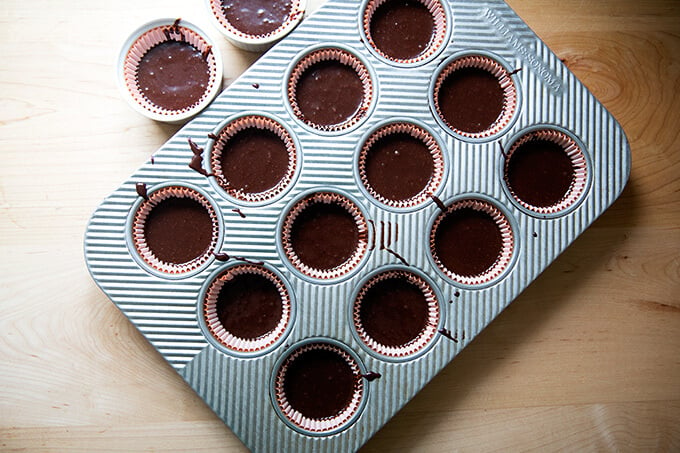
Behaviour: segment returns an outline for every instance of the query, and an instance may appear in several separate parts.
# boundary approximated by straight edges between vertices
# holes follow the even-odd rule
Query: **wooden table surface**
[[[621,198],[429,385],[360,450],[364,452],[403,451],[680,451],[680,2],[676,0],[510,0],[510,4],[620,121],[630,140],[634,164],[630,180]],[[132,111],[117,92],[114,64],[120,46],[131,30],[154,17],[181,17],[201,25],[219,41],[225,62],[225,85],[231,82],[259,55],[236,50],[212,26],[203,0],[119,0],[111,3],[74,0],[2,0],[0,16],[0,451],[173,451],[240,452],[246,449],[95,286],[84,265],[83,240],[86,223],[96,206],[178,129],[152,122]],[[312,0],[310,10],[324,2]]]

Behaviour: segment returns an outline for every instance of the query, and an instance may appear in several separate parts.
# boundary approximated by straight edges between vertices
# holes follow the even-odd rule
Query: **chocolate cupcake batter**
[[[423,141],[406,133],[394,133],[385,136],[376,141],[367,152],[365,168],[367,182],[376,193],[389,200],[404,200],[414,197],[427,187],[434,170],[434,162],[430,151]]]
[[[403,60],[417,57],[426,51],[431,42],[434,30],[434,20],[431,13],[424,4],[416,0],[388,0],[376,9],[370,21],[370,35],[377,48],[388,57],[399,60]]]
[[[364,95],[363,84],[355,69],[336,60],[327,60],[314,63],[302,73],[295,87],[295,99],[305,120],[315,124],[326,126],[340,124],[352,117],[357,112],[363,101]]]
[[[497,78],[487,70],[471,67],[456,70],[446,77],[439,90],[435,95],[437,99],[442,117],[450,126],[460,131],[471,133],[478,133],[489,129],[502,114],[504,105],[504,92]]]
[[[191,107],[199,102],[208,88],[210,75],[209,66],[201,52],[189,43],[176,41],[165,41],[151,48],[140,61],[137,73],[137,83],[142,94],[152,103],[167,110],[180,110]]]
[[[291,12],[292,4],[292,0],[222,0],[223,11],[226,18],[232,26],[243,33],[255,36],[264,35],[272,32],[279,28],[288,18]]]
[[[361,323],[368,336],[382,345],[395,347],[404,346],[418,337],[425,327],[428,317],[428,304],[424,293],[419,287],[402,276],[395,276],[378,281],[367,290],[360,302],[360,317]]]
[[[220,162],[222,172],[231,189],[241,190],[246,193],[260,193],[274,188],[287,173],[290,162],[290,157],[284,141],[275,133],[266,129],[252,128],[246,128],[229,137],[222,147]]]
[[[329,270],[341,265],[351,257],[357,248],[359,239],[359,230],[354,218],[346,208],[336,203],[330,203],[316,202],[306,207],[294,220],[291,230],[291,244],[295,253],[302,263],[314,269]]]
[[[216,301],[216,309],[219,320],[226,331],[239,338],[248,339],[256,339],[275,329],[281,319],[283,312],[283,305],[280,293],[274,282],[262,275],[251,273],[242,273],[234,275],[223,284]]]
[[[491,268],[499,258],[503,245],[503,241],[500,229],[493,218],[488,213],[469,208],[461,208],[447,213],[435,232],[435,253],[444,266],[453,273],[463,276],[474,276],[482,274]]]
[[[352,399],[358,379],[354,374],[352,368],[343,357],[336,352],[324,349],[313,349],[303,352],[291,362],[285,374],[284,383],[284,393],[290,405],[304,416],[313,419],[321,419],[337,416],[348,406]]]
[[[209,213],[204,206],[194,199],[188,198],[172,197],[163,200],[153,207],[148,215],[144,224],[144,237],[149,248],[158,259],[167,263],[180,264],[188,262],[205,254],[211,245],[213,232],[213,223]]]
[[[506,178],[510,188],[518,199],[533,206],[540,207],[548,207],[558,204],[568,193],[574,180],[574,169],[570,158],[561,146],[551,141],[544,139],[533,139],[519,146],[512,154],[506,166],[507,172]]]

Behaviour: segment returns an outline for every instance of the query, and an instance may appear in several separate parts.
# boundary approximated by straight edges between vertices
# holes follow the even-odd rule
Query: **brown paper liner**
[[[399,208],[407,208],[414,207],[430,200],[430,196],[436,192],[443,181],[444,167],[444,162],[443,153],[441,148],[434,137],[427,131],[421,127],[410,123],[396,123],[386,125],[373,132],[360,150],[358,161],[359,176],[362,183],[370,195],[380,202],[388,206]],[[378,193],[371,185],[366,174],[366,163],[370,149],[377,142],[384,137],[396,133],[406,133],[417,139],[421,140],[428,148],[433,158],[433,172],[429,182],[419,193],[409,199],[399,200],[395,200],[387,198]]]
[[[443,212],[436,219],[430,233],[430,251],[438,268],[449,278],[454,281],[462,284],[471,286],[483,284],[493,280],[501,275],[508,267],[512,259],[515,246],[515,240],[511,225],[507,218],[500,210],[490,203],[482,200],[474,199],[465,199],[453,203]],[[494,264],[484,272],[480,274],[471,276],[460,275],[447,268],[440,260],[437,253],[435,241],[437,230],[441,223],[448,214],[456,210],[465,208],[471,208],[475,210],[489,214],[496,223],[500,231],[502,239],[502,248],[500,253]]]
[[[217,183],[231,196],[237,199],[248,202],[260,202],[272,199],[278,195],[288,187],[292,180],[297,166],[297,157],[295,143],[288,131],[280,124],[274,120],[264,116],[254,115],[249,115],[236,119],[223,127],[219,133],[211,152],[210,161],[212,173],[216,176]],[[271,131],[281,138],[286,147],[289,157],[289,164],[286,172],[282,179],[272,188],[263,192],[256,193],[246,192],[230,185],[221,168],[221,157],[225,144],[240,131],[251,128]]]
[[[568,209],[578,202],[585,190],[588,179],[588,167],[586,158],[584,153],[580,146],[570,137],[566,134],[560,131],[552,129],[540,129],[528,133],[519,138],[510,148],[506,154],[504,172],[504,179],[505,183],[516,202],[525,208],[535,213],[548,215],[558,213]],[[514,192],[509,184],[508,173],[508,166],[512,155],[523,145],[531,140],[546,140],[554,143],[561,147],[570,159],[574,173],[573,178],[570,188],[563,198],[557,204],[550,206],[535,206],[520,199]]]
[[[346,351],[335,345],[323,342],[317,342],[302,346],[291,353],[284,361],[277,371],[274,386],[276,403],[284,416],[294,425],[306,431],[314,433],[321,433],[333,431],[341,428],[349,422],[358,411],[365,393],[363,379],[361,379],[361,370],[358,364]],[[342,357],[352,369],[353,373],[356,377],[354,393],[351,400],[342,412],[333,417],[318,419],[307,417],[292,407],[285,396],[285,381],[286,373],[291,363],[302,354],[308,351],[320,349],[331,351]]]
[[[434,106],[438,115],[447,127],[457,134],[461,136],[473,139],[481,139],[490,137],[497,134],[509,125],[517,109],[517,89],[510,73],[500,64],[493,59],[489,57],[481,55],[467,55],[456,59],[451,62],[441,71],[436,80],[434,88]],[[504,93],[503,107],[499,116],[491,126],[485,130],[478,132],[470,132],[461,130],[450,124],[441,111],[439,103],[439,92],[442,85],[450,75],[456,71],[465,68],[476,68],[488,71],[492,75],[497,78]]]
[[[243,32],[234,26],[225,15],[223,5],[221,0],[209,0],[210,9],[213,15],[222,27],[224,32],[236,39],[245,40],[249,43],[257,43],[257,41],[268,41],[272,39],[280,39],[284,37],[286,32],[291,29],[293,25],[301,20],[304,13],[304,8],[301,0],[291,0],[291,6],[290,11],[285,21],[278,27],[270,32],[262,34],[252,34]]]
[[[395,358],[407,357],[422,351],[436,335],[440,319],[439,305],[434,291],[426,281],[414,273],[401,270],[395,270],[379,274],[370,279],[360,290],[354,302],[353,309],[353,316],[354,326],[361,340],[372,350],[382,355]],[[396,277],[407,280],[415,285],[423,292],[428,306],[428,319],[423,329],[418,336],[406,344],[398,347],[381,344],[375,340],[365,331],[361,317],[361,305],[367,291],[378,282]]]
[[[284,253],[291,264],[303,274],[316,279],[328,280],[340,277],[349,273],[359,264],[367,252],[368,242],[368,226],[366,220],[358,207],[350,200],[344,196],[333,192],[318,192],[303,198],[294,205],[284,219],[282,231],[282,245]],[[354,219],[358,229],[358,242],[354,253],[343,263],[331,269],[319,269],[313,268],[303,263],[294,251],[291,241],[292,227],[297,217],[306,207],[318,203],[336,204],[346,209]]]
[[[291,305],[290,296],[285,285],[275,273],[261,266],[245,264],[231,267],[220,274],[211,282],[205,297],[203,308],[203,313],[206,324],[213,337],[230,350],[243,353],[249,353],[261,351],[275,344],[284,334],[290,322],[291,314]],[[276,287],[281,297],[282,311],[282,316],[275,328],[262,336],[253,339],[237,337],[226,330],[220,321],[217,312],[217,301],[221,290],[224,284],[235,276],[243,274],[254,274],[263,276],[272,282]]]
[[[132,43],[124,58],[123,69],[123,76],[126,88],[137,103],[146,110],[152,113],[164,116],[169,120],[174,116],[183,115],[198,106],[206,100],[215,86],[221,83],[217,78],[218,71],[217,64],[212,47],[200,34],[186,27],[179,25],[165,25],[152,28],[141,35]],[[209,81],[204,93],[198,102],[179,110],[170,110],[152,103],[141,91],[137,81],[137,73],[140,62],[146,53],[152,48],[159,44],[168,41],[186,42],[205,54],[209,69]]]
[[[338,48],[321,48],[313,51],[302,58],[294,67],[289,78],[287,90],[288,100],[295,116],[301,121],[313,128],[323,131],[330,132],[335,132],[350,128],[366,117],[373,101],[373,84],[369,70],[366,67],[356,56],[345,50]],[[353,116],[338,124],[323,125],[317,124],[307,119],[299,107],[296,97],[296,88],[299,80],[305,71],[311,66],[317,62],[335,60],[354,69],[362,82],[363,88],[363,101]]]
[[[134,246],[139,255],[146,264],[156,270],[168,274],[181,274],[191,272],[200,267],[211,259],[216,248],[219,235],[219,224],[216,212],[211,203],[200,193],[187,187],[179,186],[167,186],[159,189],[148,194],[148,198],[141,203],[134,215],[132,226],[132,237]],[[162,201],[173,197],[180,198],[189,198],[195,200],[201,204],[209,214],[212,221],[213,227],[211,243],[203,254],[190,261],[183,263],[170,263],[160,260],[147,245],[144,229],[146,220],[151,211]]]
[[[388,0],[374,0],[368,2],[364,11],[362,21],[364,33],[368,40],[368,44],[382,57],[391,61],[402,64],[416,64],[428,59],[438,52],[445,42],[447,31],[447,16],[444,8],[440,0],[414,0],[424,5],[432,15],[434,23],[433,34],[431,39],[426,49],[419,55],[415,57],[404,59],[391,56],[382,51],[375,43],[371,34],[371,23],[374,14],[378,8]]]

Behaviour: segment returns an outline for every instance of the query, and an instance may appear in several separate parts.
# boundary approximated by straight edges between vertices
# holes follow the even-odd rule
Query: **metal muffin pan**
[[[330,0],[286,38],[270,50],[201,113],[154,153],[152,158],[105,200],[91,217],[85,236],[85,260],[95,282],[251,451],[309,451],[332,452],[357,450],[470,342],[620,195],[627,181],[631,163],[629,144],[620,125],[515,13],[503,1],[441,0],[447,18],[446,42],[432,57],[410,64],[392,64],[368,45],[361,23],[368,1]],[[208,134],[217,134],[226,119],[247,113],[276,118],[293,136],[299,157],[293,182],[271,201],[251,203],[225,196],[217,183],[187,166],[194,155],[188,140],[207,150],[214,144]],[[140,201],[135,184],[144,183],[149,191],[169,185],[188,186],[206,196],[221,216],[218,250],[234,257],[226,262],[213,258],[186,275],[165,275],[146,266],[132,246],[130,218]],[[291,295],[291,321],[279,342],[256,354],[233,354],[211,337],[202,317],[202,298],[211,277],[242,260],[262,263],[279,277]],[[304,195],[323,191],[338,193],[355,202],[369,224],[367,251],[355,269],[337,278],[319,280],[300,273],[289,264],[281,247],[281,224],[289,208]],[[380,379],[363,379],[356,408],[339,426],[320,432],[301,428],[288,420],[276,402],[276,373],[289,352],[315,341],[328,342],[328,347],[344,349],[363,373],[380,373]],[[438,332],[421,350],[408,357],[384,357],[366,347],[352,325],[352,304],[361,284],[379,272],[396,270],[413,272],[433,287],[440,309]],[[357,174],[357,156],[370,132],[395,119],[412,122],[430,133],[443,148],[443,178],[435,198],[407,208],[389,207],[370,197]],[[517,87],[517,112],[505,128],[491,137],[467,139],[447,129],[437,117],[431,94],[437,75],[454,56],[472,53],[489,56],[507,66]],[[287,99],[287,81],[293,64],[308,52],[326,47],[340,48],[359,58],[372,77],[374,99],[365,116],[348,128],[330,132],[318,131],[296,118]],[[505,152],[521,134],[543,127],[564,131],[581,146],[589,169],[582,196],[565,211],[544,215],[531,211],[514,200],[504,181]],[[444,206],[468,198],[492,204],[507,217],[515,242],[506,268],[487,282],[472,285],[452,280],[438,267],[430,252],[430,232]],[[209,160],[208,150],[202,155],[205,166]]]

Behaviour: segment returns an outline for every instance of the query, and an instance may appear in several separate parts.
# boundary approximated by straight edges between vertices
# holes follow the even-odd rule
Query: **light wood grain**
[[[488,328],[361,450],[366,451],[680,451],[680,100],[680,2],[673,0],[620,0],[584,1],[510,0],[511,5],[622,123],[634,152],[631,179],[621,198]],[[86,222],[97,204],[148,158],[178,128],[148,121],[131,110],[118,95],[113,64],[123,39],[139,24],[154,17],[182,17],[203,26],[219,43],[225,62],[225,84],[232,82],[258,55],[237,50],[223,40],[209,22],[203,1],[187,0],[95,2],[54,0],[4,0],[0,9],[0,333],[0,451],[74,452],[83,451],[246,451],[244,447],[98,289],[84,267],[82,244]]]

